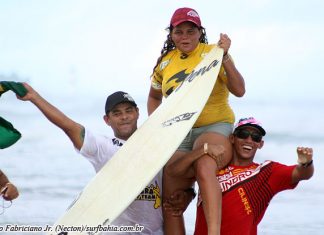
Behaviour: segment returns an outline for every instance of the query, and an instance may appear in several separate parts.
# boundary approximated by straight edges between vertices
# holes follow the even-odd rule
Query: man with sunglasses
[[[260,122],[252,117],[248,118],[240,119],[234,130],[233,134],[229,137],[233,147],[233,158],[231,162],[225,169],[221,170],[217,176],[221,185],[223,194],[222,205],[222,212],[221,235],[229,234],[252,235],[257,234],[257,226],[260,222],[271,200],[276,193],[289,189],[294,189],[300,180],[306,180],[312,177],[314,171],[313,160],[313,148],[297,147],[297,165],[288,166],[272,161],[266,161],[261,164],[253,162],[257,150],[262,148],[264,142],[262,139],[266,132],[262,127]],[[202,235],[207,234],[207,227],[202,205],[201,197],[198,197],[198,204],[195,231],[195,235]],[[223,153],[224,149],[214,146],[210,146],[207,153],[211,156],[217,156]]]

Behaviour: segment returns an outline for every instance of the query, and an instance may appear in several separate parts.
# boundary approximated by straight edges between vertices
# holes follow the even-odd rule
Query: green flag
[[[1,117],[0,118],[0,149],[3,149],[8,147],[12,145],[18,141],[20,139],[21,135],[19,131],[14,128],[12,124]]]
[[[17,130],[14,128],[12,124],[1,117],[0,118],[0,149],[3,149],[8,147],[12,145],[18,141],[21,137],[21,133]],[[7,81],[0,81],[0,96],[9,90],[11,90],[17,94],[17,95],[22,97],[26,95],[27,91],[23,84],[19,82]]]
[[[27,93],[27,91],[25,87],[24,87],[22,83],[18,82],[6,81],[0,81],[0,96],[4,93],[9,90],[11,90],[17,94],[17,95],[22,97],[26,95]]]

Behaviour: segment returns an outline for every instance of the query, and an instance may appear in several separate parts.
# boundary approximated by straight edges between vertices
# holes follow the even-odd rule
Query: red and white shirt
[[[276,162],[266,161],[262,164],[252,163],[251,165],[242,167],[231,165],[220,171],[217,177],[221,185],[223,195],[222,200],[222,212],[221,235],[253,235],[257,234],[257,225],[260,223],[269,204],[274,195],[281,191],[294,188],[298,185],[292,183],[292,172],[296,165],[288,166]],[[207,234],[207,227],[202,205],[201,197],[199,197],[196,218],[195,235],[202,235]]]

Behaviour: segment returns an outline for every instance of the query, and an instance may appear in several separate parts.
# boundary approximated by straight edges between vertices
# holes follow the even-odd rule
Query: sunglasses
[[[246,139],[250,136],[253,141],[258,143],[261,142],[262,138],[262,135],[260,133],[256,132],[251,132],[247,130],[241,129],[242,130],[238,130],[234,132],[234,135],[239,138],[242,139]]]

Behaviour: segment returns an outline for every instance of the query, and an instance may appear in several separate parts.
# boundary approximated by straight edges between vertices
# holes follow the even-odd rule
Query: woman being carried
[[[179,8],[174,13],[171,19],[168,36],[156,65],[153,70],[151,85],[147,105],[149,115],[161,104],[163,95],[165,98],[172,93],[174,89],[178,86],[203,58],[214,46],[218,46],[224,50],[224,55],[222,65],[217,80],[210,96],[201,114],[192,129],[164,168],[163,183],[163,197],[168,198],[175,189],[185,189],[191,186],[196,178],[204,203],[204,211],[208,227],[208,234],[219,234],[221,218],[221,188],[214,173],[228,164],[232,156],[230,143],[228,137],[232,132],[234,120],[234,114],[228,103],[229,92],[239,97],[243,96],[245,92],[245,87],[243,78],[236,68],[228,52],[230,47],[231,41],[226,34],[220,34],[219,45],[208,45],[205,29],[201,25],[200,17],[194,9],[188,8]],[[186,154],[190,154],[190,150],[196,153],[200,150],[202,156],[193,164],[190,170],[186,173],[186,177],[179,177],[173,174],[168,166]],[[182,217],[176,217],[164,210],[164,233],[178,235],[184,232],[184,225]],[[221,145],[225,147],[225,154],[220,157],[216,157],[208,155],[208,143],[216,145]]]

